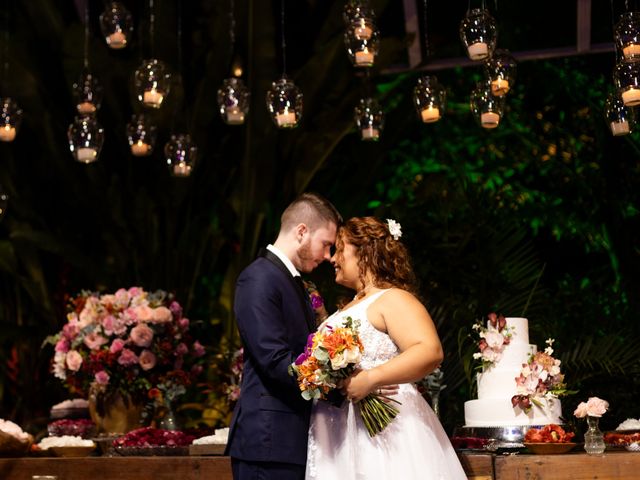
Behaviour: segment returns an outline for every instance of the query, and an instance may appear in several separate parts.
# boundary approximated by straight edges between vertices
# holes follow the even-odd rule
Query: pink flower
[[[608,402],[597,397],[590,397],[586,403],[582,402],[579,404],[574,412],[574,415],[579,418],[583,418],[586,416],[597,417],[601,417],[607,410],[609,406]]]
[[[189,320],[188,318],[183,317],[178,321],[179,327],[183,330],[187,329],[189,326],[190,321]]]
[[[63,335],[68,338],[71,339],[75,338],[79,331],[79,329],[77,325],[77,322],[74,322],[70,321],[70,323],[65,324],[62,331]]]
[[[169,308],[173,315],[177,318],[181,318],[182,316],[182,307],[175,301],[173,301],[169,306]]]
[[[86,335],[83,341],[86,346],[91,350],[95,350],[100,348],[104,344],[108,343],[108,339],[102,336],[95,331],[92,332]]]
[[[164,323],[172,321],[172,313],[167,307],[161,306],[152,310],[152,323]]]
[[[156,364],[156,356],[150,351],[145,349],[141,353],[139,357],[139,363],[143,370],[149,370],[153,368]]]
[[[72,350],[67,353],[66,358],[66,364],[68,369],[72,371],[76,372],[80,369],[83,360],[81,354],[74,350]]]
[[[118,359],[118,363],[122,365],[127,366],[138,364],[138,358],[136,354],[130,349],[124,348],[121,353]]]
[[[203,356],[205,353],[205,348],[201,345],[199,341],[196,340],[193,345],[193,351],[195,356],[198,357]]]
[[[152,329],[145,324],[137,324],[130,332],[130,337],[134,344],[141,347],[147,347],[151,344],[154,334]]]
[[[103,370],[101,370],[95,374],[95,381],[100,385],[106,385],[109,383],[110,377],[108,373]]]
[[[182,343],[178,344],[175,350],[175,354],[178,355],[186,355],[184,354],[188,353],[188,348],[185,344],[181,342]]]
[[[485,339],[489,347],[497,351],[501,351],[504,343],[504,338],[502,334],[494,330],[489,330],[485,335]]]
[[[146,305],[142,305],[132,308],[136,318],[139,322],[151,322],[153,319],[153,309]]]
[[[114,339],[110,347],[110,352],[115,354],[116,353],[120,352],[124,347],[125,346],[125,342],[121,339],[117,338],[118,339]]]
[[[69,351],[69,341],[65,338],[60,338],[56,344],[55,347],[55,352],[61,352],[65,353]]]

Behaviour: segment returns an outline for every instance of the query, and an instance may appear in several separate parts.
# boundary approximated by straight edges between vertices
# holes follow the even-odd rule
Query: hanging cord
[[[614,68],[620,61],[618,48],[616,44],[615,33],[615,13],[614,0],[610,0],[611,12],[611,17],[612,33],[614,48],[614,55],[615,61]],[[625,6],[627,12],[628,10],[628,5],[627,0],[625,0]]]
[[[154,41],[155,14],[154,13],[154,0],[149,0],[149,32],[150,50],[151,58],[155,58]]]
[[[285,0],[281,0],[281,38],[282,60],[282,66],[283,78],[286,74],[286,51],[285,28]]]
[[[423,5],[423,35],[424,53],[426,59],[430,56],[430,46],[428,40],[428,25],[427,6],[428,0],[424,0]]]
[[[9,54],[9,10],[10,6],[9,4],[9,0],[5,0],[4,4],[4,24],[2,57],[3,63],[2,78],[2,82],[0,86],[0,89],[4,89],[4,91],[0,90],[0,94],[7,94],[8,90]]]
[[[235,9],[234,0],[229,0],[229,30],[230,52],[230,65],[232,61],[233,63],[233,59],[235,48]]]
[[[85,70],[89,70],[89,9],[89,0],[85,0],[84,7],[84,66]]]

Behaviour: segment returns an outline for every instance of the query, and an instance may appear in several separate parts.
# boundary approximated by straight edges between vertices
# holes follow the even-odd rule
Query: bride
[[[320,330],[341,322],[348,316],[360,320],[359,334],[364,350],[358,371],[344,383],[343,390],[348,399],[339,407],[325,401],[315,401],[310,424],[306,478],[325,480],[331,478],[364,479],[467,479],[452,446],[437,417],[412,383],[433,371],[443,359],[442,347],[434,324],[426,309],[414,295],[414,277],[406,248],[399,240],[401,233],[400,225],[391,219],[384,223],[372,217],[351,218],[339,230],[336,245],[336,252],[331,259],[335,272],[336,282],[356,291],[355,298],[320,325]],[[399,414],[381,433],[371,438],[357,411],[357,403],[369,394],[392,384],[399,384],[397,391],[390,390]]]

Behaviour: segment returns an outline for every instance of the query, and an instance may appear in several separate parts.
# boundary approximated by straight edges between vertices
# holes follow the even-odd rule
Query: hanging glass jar
[[[136,70],[134,78],[135,86],[138,99],[144,106],[157,109],[161,107],[163,101],[168,94],[170,89],[170,82],[171,76],[166,65],[163,62],[156,59],[144,60],[140,67]]]
[[[23,113],[16,102],[10,97],[0,97],[0,141],[5,142],[10,142],[14,141],[19,129],[22,119],[22,115]]]
[[[173,134],[165,146],[164,150],[166,161],[172,175],[176,177],[188,177],[191,173],[195,165],[197,157],[197,148],[192,141],[190,134]]]
[[[634,119],[632,111],[629,107],[625,106],[620,96],[616,94],[609,94],[609,95],[605,103],[605,119],[611,131],[614,136],[621,136],[631,133],[634,125]]]
[[[87,115],[94,114],[100,107],[103,94],[102,86],[94,75],[86,68],[84,68],[77,82],[73,84],[73,94],[77,112],[81,115]]]
[[[346,27],[348,27],[356,20],[361,18],[366,19],[375,20],[375,13],[367,0],[347,0],[343,9],[343,19]]]
[[[302,116],[303,108],[303,95],[299,88],[291,81],[287,77],[283,75],[283,77],[273,83],[266,95],[266,103],[272,119],[278,128],[293,128],[297,127]]]
[[[488,129],[492,129],[497,127],[504,114],[504,97],[494,96],[491,90],[491,86],[488,82],[484,82],[477,85],[476,89],[472,92],[470,102],[471,111],[479,124],[484,128]]]
[[[446,103],[446,93],[444,89],[439,83],[436,77],[427,75],[419,78],[414,89],[413,99],[416,110],[423,123],[430,123],[437,122],[442,116],[444,112]]]
[[[384,114],[377,101],[372,98],[363,98],[356,107],[354,113],[356,125],[361,135],[361,139],[365,141],[378,141],[384,127]]]
[[[131,121],[127,127],[127,135],[132,155],[140,157],[152,155],[155,144],[156,136],[156,127],[150,123],[148,117],[143,114],[132,115]]]
[[[499,96],[506,95],[514,85],[516,74],[516,61],[508,50],[500,49],[496,49],[491,57],[485,63],[485,70],[487,77],[491,83],[491,88],[493,95]]]
[[[599,429],[599,417],[586,416],[588,428],[584,435],[584,450],[589,454],[601,454],[605,451],[606,445],[605,445],[603,432]]]
[[[246,116],[249,110],[250,93],[241,78],[232,77],[224,80],[222,86],[217,93],[217,97],[220,114],[224,122],[230,125],[239,125],[244,124]]]
[[[99,17],[100,28],[108,46],[113,49],[120,49],[125,48],[132,36],[133,30],[133,19],[131,14],[121,2],[109,2],[103,12]]]
[[[640,12],[626,12],[621,15],[619,20],[614,29],[614,39],[617,47],[622,53],[624,58],[629,59],[640,59]]]
[[[640,62],[624,59],[617,64],[614,70],[614,82],[623,101],[626,106],[635,106],[640,105]]]
[[[369,23],[367,27],[371,30],[368,38],[360,37],[355,34],[356,31],[362,31],[358,25],[354,22],[350,28],[344,33],[344,39],[347,52],[352,63],[356,67],[370,67],[374,65],[379,49],[379,32],[373,23]]]
[[[104,133],[102,128],[93,115],[85,115],[83,116],[77,116],[69,127],[67,134],[69,142],[70,150],[75,160],[84,163],[91,163],[98,160],[100,152],[104,142]]]
[[[484,60],[490,57],[495,48],[497,37],[497,33],[496,22],[486,9],[473,9],[469,11],[461,22],[459,29],[460,37],[466,49],[468,55],[471,60],[476,61]]]

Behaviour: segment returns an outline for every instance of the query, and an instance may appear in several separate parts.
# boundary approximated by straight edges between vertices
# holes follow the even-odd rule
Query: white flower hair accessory
[[[401,224],[396,221],[392,219],[387,219],[388,228],[390,233],[394,239],[394,240],[398,240],[402,237]]]

